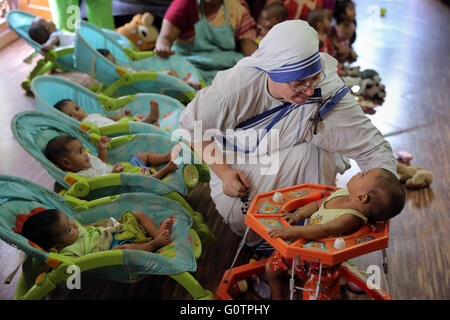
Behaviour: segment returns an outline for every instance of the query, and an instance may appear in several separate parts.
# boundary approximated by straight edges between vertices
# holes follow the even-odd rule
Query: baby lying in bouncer
[[[119,220],[107,219],[88,225],[83,225],[77,221],[69,218],[64,212],[56,209],[37,208],[41,210],[34,209],[25,222],[20,233],[25,237],[46,251],[55,250],[60,254],[77,257],[101,251],[113,249],[132,249],[153,252],[166,245],[171,243],[171,232],[174,221],[173,217],[166,219],[157,227],[151,218],[141,212],[135,212],[125,211]]]
[[[55,25],[52,21],[44,19],[40,17],[36,17],[32,22],[29,29],[29,37],[40,44],[42,52],[46,53],[53,49],[61,47],[74,46],[75,40],[75,33],[70,32],[61,30],[57,30]]]
[[[81,122],[86,122],[99,127],[115,123],[125,117],[126,120],[130,120],[132,116],[131,110],[125,109],[124,112],[112,117],[107,117],[97,113],[93,113],[87,114],[86,111],[73,101],[69,99],[63,99],[55,104],[54,108],[77,120]],[[138,121],[154,125],[159,126],[158,120],[159,118],[159,106],[157,102],[153,100],[150,100],[150,113],[146,116],[138,114],[133,117],[140,119]]]
[[[156,154],[145,152],[141,152],[135,155],[127,162],[118,162],[113,166],[108,163],[108,152],[107,154],[108,142],[112,139],[104,136],[99,139],[98,158],[86,151],[82,142],[76,138],[68,135],[62,135],[54,138],[48,142],[45,150],[45,154],[48,159],[62,170],[75,173],[81,176],[88,178],[114,173],[126,172],[147,175],[157,179],[162,179],[170,173],[178,169],[178,167],[172,159],[176,159],[180,148],[178,144],[174,146],[171,151],[165,154]],[[151,166],[156,166],[166,164],[163,168],[154,173]]]

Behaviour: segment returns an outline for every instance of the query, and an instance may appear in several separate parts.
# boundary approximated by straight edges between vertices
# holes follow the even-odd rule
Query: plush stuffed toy
[[[357,94],[367,99],[375,100],[380,102],[380,104],[383,102],[386,95],[385,86],[381,84],[381,79],[376,71],[371,69],[367,69],[360,72],[359,73],[358,77],[361,78],[360,89]]]
[[[141,51],[152,51],[155,47],[156,41],[159,34],[158,30],[153,26],[154,18],[153,14],[148,12],[141,14],[136,14],[130,22],[116,29],[115,31],[127,37],[130,41],[134,43],[137,48]]]
[[[373,79],[362,79],[360,85],[360,89],[358,93],[357,94],[369,99],[377,101],[379,101],[381,105],[386,95],[385,88],[385,86],[381,84],[377,81]]]
[[[431,172],[422,168],[418,166],[408,166],[397,162],[397,174],[398,172],[400,182],[404,183],[408,188],[415,189],[425,188],[431,184],[433,179],[433,176]]]

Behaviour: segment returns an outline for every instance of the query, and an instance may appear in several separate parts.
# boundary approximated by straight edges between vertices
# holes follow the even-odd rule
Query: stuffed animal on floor
[[[116,29],[115,31],[125,36],[141,51],[152,51],[155,47],[156,41],[159,33],[155,26],[153,26],[154,18],[153,13],[146,12],[142,14],[136,14],[130,22]]]
[[[377,101],[379,101],[381,105],[386,95],[385,86],[381,84],[381,79],[376,71],[371,69],[367,69],[360,72],[359,73],[358,77],[361,78],[360,89],[357,94],[365,98]]]
[[[417,166],[408,166],[397,162],[397,174],[398,172],[400,182],[404,183],[408,188],[413,189],[417,189],[424,188],[428,186],[432,183],[433,177],[432,173],[430,171],[426,170],[421,167]]]
[[[361,71],[359,66],[352,67],[346,66],[342,66],[342,72],[341,77],[343,81],[352,91],[356,95],[372,101],[376,101],[378,104],[382,104],[386,95],[385,86],[381,84],[381,79],[376,71],[371,69],[368,69]]]

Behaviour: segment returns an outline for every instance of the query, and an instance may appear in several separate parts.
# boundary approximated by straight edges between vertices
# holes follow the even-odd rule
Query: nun
[[[180,116],[180,127],[190,134],[189,143],[210,167],[211,177],[210,185],[211,197],[224,220],[237,235],[243,236],[247,228],[244,223],[246,206],[256,194],[303,183],[310,183],[334,186],[337,173],[342,173],[349,168],[348,158],[355,160],[363,172],[377,167],[396,172],[395,160],[391,146],[366,116],[337,73],[337,60],[326,53],[319,53],[318,33],[303,20],[290,20],[275,25],[259,44],[259,48],[250,56],[242,59],[231,69],[218,72],[211,85],[199,91]],[[264,248],[264,240],[251,230],[246,237],[246,244],[253,248]]]

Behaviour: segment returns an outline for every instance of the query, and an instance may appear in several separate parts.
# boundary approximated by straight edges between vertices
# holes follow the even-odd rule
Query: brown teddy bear
[[[397,172],[399,176],[399,180],[403,183],[405,183],[406,187],[413,189],[418,189],[426,187],[430,185],[433,179],[433,176],[431,172],[422,168],[418,166],[408,166],[397,162]]]
[[[116,29],[115,31],[125,36],[141,51],[152,51],[155,47],[157,38],[159,34],[158,30],[153,26],[154,18],[153,13],[146,12],[142,14],[136,14],[130,22]]]

